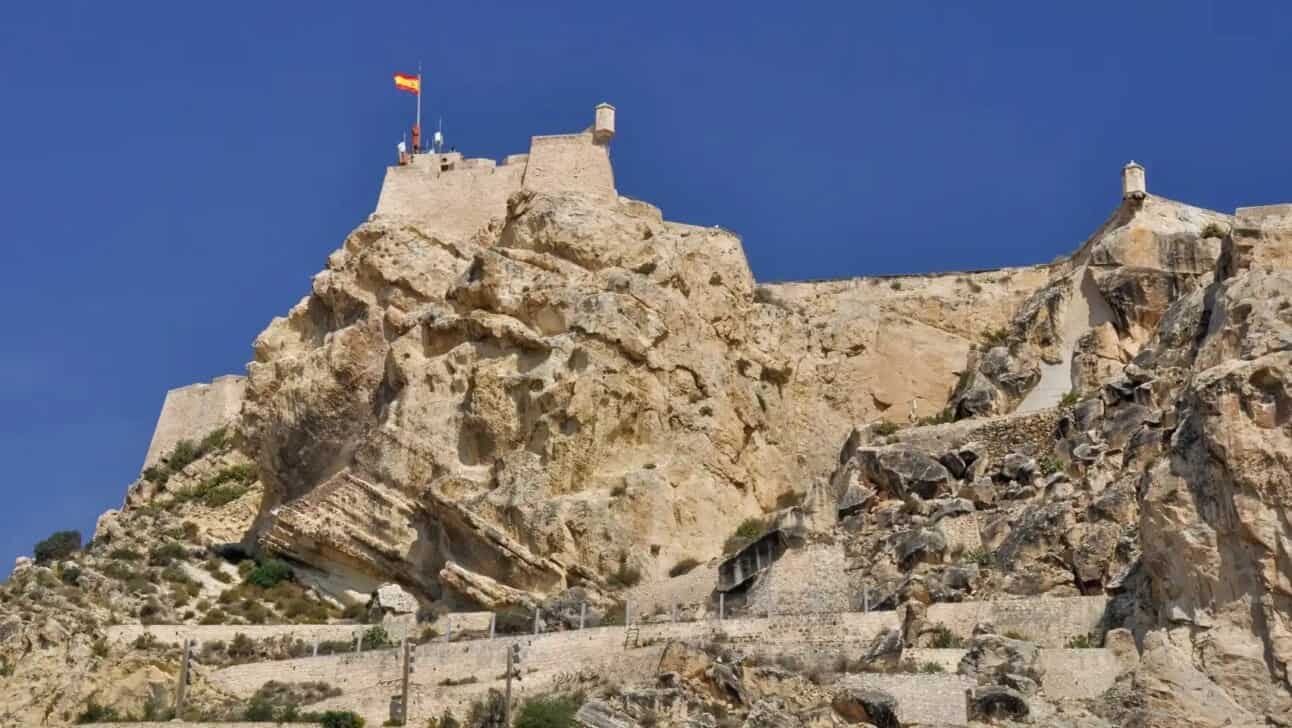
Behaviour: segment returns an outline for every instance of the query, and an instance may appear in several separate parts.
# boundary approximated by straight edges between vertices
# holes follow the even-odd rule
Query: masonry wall
[[[614,181],[608,146],[595,143],[591,133],[565,135],[537,136],[532,138],[531,147],[523,182],[524,189],[545,192],[577,192],[615,197]]]
[[[151,635],[161,644],[180,645],[184,639],[193,639],[201,643],[216,641],[232,641],[239,633],[258,641],[287,637],[300,640],[304,642],[354,640],[356,634],[366,631],[370,625],[343,625],[114,625],[106,628],[106,638],[111,643],[129,643],[146,633]],[[387,625],[387,630],[393,639],[402,639],[405,635],[398,625]]]
[[[156,464],[182,440],[197,440],[213,430],[236,419],[240,411],[246,386],[246,377],[230,375],[217,378],[208,384],[201,383],[170,390],[166,395],[142,468]]]
[[[542,671],[567,669],[571,666],[594,666],[624,655],[625,627],[601,627],[575,631],[448,643],[429,643],[417,647],[417,683],[434,685],[448,678],[456,680],[473,677],[485,680],[504,663],[506,647],[517,640],[526,648],[526,666]],[[641,625],[639,639],[644,644],[677,640],[700,644],[711,640],[762,645],[801,644],[806,651],[846,645],[863,646],[882,630],[901,626],[897,611],[879,612],[854,612],[819,615],[797,615]],[[1001,631],[1016,631],[1045,647],[1060,647],[1070,638],[1097,631],[1106,603],[1104,596],[930,605],[926,618],[932,623],[941,623],[963,638],[971,636],[973,625],[987,620]],[[219,687],[247,696],[269,679],[334,681],[343,677],[349,686],[373,685],[398,675],[398,650],[390,649],[353,654],[325,656],[234,666],[215,671],[212,678]]]
[[[497,166],[468,164],[474,160],[453,160],[454,169],[440,172],[441,155],[417,155],[409,165],[388,168],[375,211],[377,215],[405,218],[415,224],[426,234],[448,240],[465,239],[486,226],[493,218],[505,219],[508,197],[520,189],[525,170],[524,163]]]
[[[703,614],[717,609],[713,596],[718,580],[717,560],[708,563],[701,565],[684,575],[644,584],[630,590],[625,598],[632,604],[633,613],[639,615],[649,615],[659,612],[669,612],[674,604],[692,613],[699,606]]]
[[[846,561],[842,546],[837,544],[809,544],[804,546],[789,549],[760,576],[747,592],[746,607],[750,615],[764,615],[771,611],[776,614],[795,614],[829,612],[847,612],[861,607],[846,572]]]
[[[962,420],[958,422],[897,432],[894,440],[933,449],[949,449],[971,441],[981,443],[990,461],[998,462],[1010,452],[1020,452],[1035,456],[1044,453],[1052,445],[1054,432],[1064,412],[1063,408],[1056,407],[1024,413],[1013,413],[990,418]]]
[[[974,686],[974,680],[959,675],[909,674],[863,674],[850,676],[842,681],[845,686],[878,689],[893,695],[898,701],[898,719],[902,724],[967,725],[965,690]]]

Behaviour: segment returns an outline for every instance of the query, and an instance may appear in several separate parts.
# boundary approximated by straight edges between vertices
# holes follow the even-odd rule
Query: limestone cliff
[[[429,237],[406,219],[380,216],[356,230],[315,279],[312,294],[258,337],[243,422],[268,487],[261,528],[263,544],[366,590],[380,579],[396,578],[432,598],[448,597],[438,576],[448,563],[522,589],[550,592],[610,572],[624,558],[652,577],[687,556],[714,554],[737,523],[793,501],[832,469],[839,436],[852,422],[885,416],[903,421],[943,410],[974,342],[986,328],[1003,323],[1048,274],[1046,269],[834,283],[755,286],[738,239],[726,231],[667,222],[649,204],[589,195],[520,192],[512,197],[506,217],[465,240]]]

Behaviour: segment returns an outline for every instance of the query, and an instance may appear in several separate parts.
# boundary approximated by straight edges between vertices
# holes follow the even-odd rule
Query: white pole
[[[422,65],[419,59],[418,70],[418,86],[417,101],[416,124],[420,134],[421,100],[422,96]]]

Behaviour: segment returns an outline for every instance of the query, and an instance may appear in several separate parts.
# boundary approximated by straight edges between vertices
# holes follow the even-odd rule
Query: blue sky
[[[988,3],[658,2],[644,3],[63,2],[9,3],[0,26],[0,200],[7,277],[0,294],[8,325],[0,343],[1,558],[6,563],[53,530],[79,527],[89,536],[98,513],[117,504],[136,475],[166,389],[244,369],[254,335],[308,292],[309,279],[374,205],[383,172],[410,117],[412,97],[394,92],[389,74],[425,64],[428,119],[444,116],[450,143],[471,157],[525,152],[529,134],[582,130],[601,99],[620,109],[613,152],[620,192],[659,204],[670,219],[723,226],[741,233],[757,279],[774,280],[989,267],[1047,261],[1074,248],[1117,205],[1119,166],[1132,157],[1146,164],[1151,192],[1217,209],[1292,200],[1292,134],[1288,134],[1292,12],[1286,4],[1184,2]]]

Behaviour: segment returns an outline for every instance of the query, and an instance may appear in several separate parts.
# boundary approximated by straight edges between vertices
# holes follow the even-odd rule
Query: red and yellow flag
[[[396,88],[405,91],[415,94],[420,94],[420,78],[416,76],[397,73],[393,77]]]

